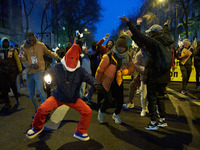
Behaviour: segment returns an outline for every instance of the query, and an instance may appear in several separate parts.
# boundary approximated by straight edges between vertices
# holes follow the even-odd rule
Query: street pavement
[[[47,123],[51,123],[57,119],[57,126],[55,126],[54,130],[48,130],[44,131],[35,138],[30,140],[25,137],[27,131],[30,127],[34,113],[34,109],[30,99],[29,99],[27,87],[20,88],[21,98],[19,109],[6,114],[0,114],[0,150],[200,150],[200,94],[199,90],[195,89],[195,83],[188,83],[188,94],[184,95],[180,94],[181,88],[181,82],[170,82],[167,88],[168,98],[165,99],[166,110],[167,114],[166,119],[169,127],[159,129],[155,131],[148,131],[144,128],[149,122],[148,116],[142,117],[140,115],[141,110],[140,103],[140,95],[136,95],[134,99],[135,106],[133,109],[123,110],[120,115],[122,121],[121,125],[116,124],[112,119],[113,108],[107,110],[104,116],[105,124],[98,124],[97,117],[98,106],[96,103],[96,93],[93,97],[93,103],[85,102],[92,108],[92,118],[88,133],[91,139],[87,142],[83,142],[73,138],[77,123],[80,118],[80,114],[76,111],[67,107],[62,109],[67,114],[63,115],[55,115],[56,113],[52,111],[52,119]],[[125,81],[124,90],[125,102],[128,102],[129,81]],[[14,105],[14,97],[10,94],[12,104]],[[4,106],[1,100],[0,109]]]

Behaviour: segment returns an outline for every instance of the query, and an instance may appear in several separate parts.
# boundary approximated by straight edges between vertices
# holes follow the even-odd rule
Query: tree
[[[33,8],[35,1],[36,0],[30,0],[28,4],[27,0],[25,3],[25,0],[22,0],[23,4],[24,11],[25,15],[26,23],[26,29],[25,34],[28,32],[29,28],[29,18],[28,18],[30,15],[33,9]]]
[[[183,26],[184,26],[185,30],[185,35],[187,39],[189,36],[189,32],[188,28],[189,20],[188,13],[191,7],[194,3],[196,1],[192,0],[175,0],[176,3],[179,4],[179,5],[182,9],[180,13],[178,14],[180,14],[180,18]]]
[[[64,5],[65,9],[63,11],[64,16],[63,17],[62,21],[60,21],[60,25],[63,27],[65,27],[68,40],[70,40],[72,41],[75,35],[75,31],[78,30],[81,32],[83,32],[85,27],[86,28],[90,31],[90,34],[92,34],[96,31],[95,22],[96,24],[99,20],[101,16],[100,10],[102,9],[99,3],[99,0],[66,0],[64,1]]]

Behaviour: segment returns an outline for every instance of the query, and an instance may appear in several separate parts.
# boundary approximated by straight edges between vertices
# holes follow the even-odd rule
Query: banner
[[[171,81],[182,81],[182,75],[179,64],[180,63],[179,60],[175,59],[175,68],[173,71],[172,68],[170,73],[171,79]],[[190,77],[189,82],[196,82],[196,73],[195,68],[193,63],[192,65],[192,71]],[[192,62],[194,62],[193,60]]]
[[[179,60],[175,59],[175,68],[173,71],[172,68],[170,73],[171,79],[171,81],[182,81],[182,75],[179,64],[180,63]],[[193,63],[192,65],[192,71],[190,77],[189,82],[196,82],[196,73],[195,68]],[[131,75],[127,75],[129,76],[123,76],[123,79],[126,80],[132,80]],[[192,62],[194,62],[193,60]]]

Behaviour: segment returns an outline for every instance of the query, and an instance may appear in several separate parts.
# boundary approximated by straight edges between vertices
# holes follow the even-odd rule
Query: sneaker
[[[73,137],[82,141],[88,141],[90,138],[87,133],[83,134],[78,133],[76,130],[73,136]]]
[[[26,135],[26,136],[28,139],[32,139],[36,137],[37,135],[43,131],[44,127],[40,130],[37,130],[32,127],[33,128],[29,129]]]
[[[103,123],[104,121],[104,113],[101,112],[99,108],[97,119],[98,119],[99,123]]]
[[[123,104],[123,108],[127,108],[126,109],[130,108],[134,108],[134,103],[129,102],[125,104]]]
[[[153,124],[151,122],[149,125],[144,128],[147,130],[157,130],[159,127],[158,128],[157,123]]]
[[[158,127],[163,127],[163,128],[168,126],[166,122],[164,121],[166,120],[161,121],[163,122],[159,121]]]
[[[121,120],[118,114],[117,116],[114,112],[112,117],[116,124],[121,124]]]
[[[143,117],[144,116],[146,116],[146,111],[147,113],[146,109],[142,109],[141,113],[139,114]]]

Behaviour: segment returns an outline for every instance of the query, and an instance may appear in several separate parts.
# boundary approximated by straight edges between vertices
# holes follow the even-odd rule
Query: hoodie
[[[22,53],[21,59],[23,64],[26,68],[28,68],[27,74],[35,74],[37,72],[44,72],[45,70],[45,63],[44,58],[43,56],[45,55],[52,58],[59,59],[59,56],[55,53],[47,49],[47,48],[44,44],[40,42],[36,39],[36,41],[32,47],[26,40],[24,43],[21,47],[20,49],[20,53]],[[38,69],[34,69],[29,67],[33,64],[37,64],[39,67]]]
[[[8,38],[4,37],[1,40],[0,45],[1,43],[0,56],[0,71],[7,73],[14,73],[18,74],[17,73],[22,71],[22,67],[19,56],[18,55],[18,51],[14,49],[11,49],[10,47],[10,43]],[[3,43],[6,39],[7,40],[9,44],[8,43],[8,47],[3,47]]]

